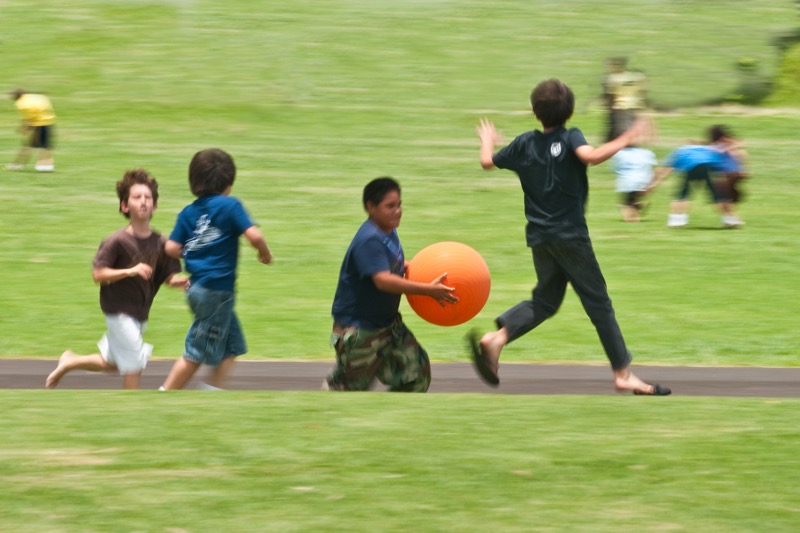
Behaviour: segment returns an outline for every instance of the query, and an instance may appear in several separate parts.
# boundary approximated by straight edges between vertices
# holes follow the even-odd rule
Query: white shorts
[[[140,373],[145,367],[152,353],[153,346],[143,342],[143,334],[146,329],[147,322],[141,322],[125,314],[118,314],[114,315],[106,315],[107,332],[98,343],[101,355],[106,362],[117,367],[120,375]]]

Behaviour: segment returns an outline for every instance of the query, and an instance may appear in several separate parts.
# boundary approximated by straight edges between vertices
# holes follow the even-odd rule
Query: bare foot
[[[65,374],[69,371],[69,364],[77,355],[67,349],[60,357],[58,363],[57,368],[47,377],[45,386],[49,389],[55,388],[58,384],[61,378]]]
[[[499,331],[485,333],[480,341],[481,352],[485,358],[491,370],[496,374],[499,368],[499,360],[500,354],[505,344],[505,338],[501,335]]]

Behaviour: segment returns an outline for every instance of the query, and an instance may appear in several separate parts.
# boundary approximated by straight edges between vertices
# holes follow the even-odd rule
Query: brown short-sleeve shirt
[[[93,262],[94,269],[103,268],[126,269],[143,262],[153,267],[153,275],[148,281],[139,276],[126,278],[100,287],[100,303],[102,311],[106,314],[116,314],[123,313],[143,322],[147,320],[151,306],[160,286],[172,275],[181,271],[180,262],[165,253],[166,238],[155,232],[146,238],[138,238],[122,229],[116,232],[102,242]]]

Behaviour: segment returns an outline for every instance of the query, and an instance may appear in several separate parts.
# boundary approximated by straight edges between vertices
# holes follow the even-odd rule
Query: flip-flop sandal
[[[650,393],[636,390],[632,393],[635,395],[642,395],[665,396],[670,395],[672,391],[670,388],[662,386],[658,384],[652,384],[653,389]]]
[[[468,343],[471,353],[473,363],[478,374],[485,382],[491,386],[496,387],[499,385],[499,379],[497,375],[491,368],[488,361],[482,352],[477,331],[473,330],[468,333],[467,338]]]

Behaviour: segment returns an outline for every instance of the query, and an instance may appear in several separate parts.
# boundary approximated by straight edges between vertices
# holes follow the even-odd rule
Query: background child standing
[[[183,388],[203,363],[214,368],[208,388],[221,388],[237,356],[246,353],[246,344],[239,320],[234,310],[236,272],[238,260],[239,237],[243,234],[258,252],[259,261],[264,264],[272,263],[272,254],[261,232],[255,225],[238,199],[229,196],[235,179],[236,169],[232,156],[220,149],[207,149],[196,153],[189,166],[189,182],[191,191],[198,199],[181,211],[166,246],[167,253],[174,258],[183,258],[187,272],[191,275],[191,284],[186,295],[195,318],[187,334],[183,356],[173,366],[162,387],[166,390]]]
[[[654,177],[654,170],[657,164],[657,158],[653,151],[642,147],[630,146],[622,149],[612,157],[610,162],[616,176],[616,182],[615,187],[620,199],[620,211],[625,222],[637,222],[641,221],[641,215],[646,206],[645,196],[648,188]]]

